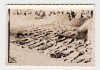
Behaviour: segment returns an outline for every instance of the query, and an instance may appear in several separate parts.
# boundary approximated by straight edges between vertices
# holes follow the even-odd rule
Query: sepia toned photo
[[[80,5],[70,4],[43,4],[45,5],[40,4],[36,5],[37,4],[25,4],[27,5],[21,4],[8,4],[7,7],[7,58],[6,60],[8,65],[24,65],[43,66],[94,66],[95,64],[95,56],[94,33],[95,35],[94,28],[94,5],[92,4],[85,4]]]

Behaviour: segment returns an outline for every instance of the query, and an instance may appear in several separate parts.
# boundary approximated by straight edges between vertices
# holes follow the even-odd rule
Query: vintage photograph
[[[94,29],[95,25],[94,20],[94,5],[92,4],[81,4],[83,5],[76,4],[78,5],[73,4],[67,5],[69,4],[43,4],[45,5],[39,4],[38,5],[32,4],[8,4],[7,7],[7,50],[7,58],[6,60],[8,65],[24,65],[43,66],[94,66],[95,64],[95,50],[94,33],[95,35]]]

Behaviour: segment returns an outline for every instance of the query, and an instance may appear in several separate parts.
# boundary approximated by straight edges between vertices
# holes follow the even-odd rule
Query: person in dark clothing
[[[24,13],[25,17],[26,15],[26,10]]]
[[[83,13],[84,15],[84,9],[81,14],[81,18],[84,18]]]
[[[67,10],[68,18],[69,16],[69,21],[71,21],[71,16],[69,12]]]
[[[63,10],[62,13],[63,14],[64,14]]]
[[[41,18],[44,18],[46,15],[44,11],[41,16]]]
[[[18,9],[17,11],[17,15],[19,15]]]
[[[85,18],[83,16],[83,13],[81,13],[81,18]]]
[[[75,18],[76,15],[75,12],[71,11],[72,20],[74,18]]]
[[[36,10],[35,14],[39,13],[37,12]]]
[[[93,10],[91,10],[91,19],[93,16]]]

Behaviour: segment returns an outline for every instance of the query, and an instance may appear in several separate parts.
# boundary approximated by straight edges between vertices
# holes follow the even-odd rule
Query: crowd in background
[[[47,15],[46,12],[43,10],[36,11],[33,13],[34,12],[30,9],[26,9],[28,10],[13,10],[13,15],[24,15],[25,16],[35,14],[36,15],[35,19],[39,20],[37,19],[43,19],[47,16],[58,15],[59,14],[63,14],[68,16],[70,22],[72,19],[75,19],[77,15],[80,15],[79,18],[92,18],[93,16],[93,10],[88,10],[84,11],[86,10],[81,10],[81,13],[77,13],[77,12],[70,10],[72,11],[65,11],[67,12],[63,11],[50,11]]]

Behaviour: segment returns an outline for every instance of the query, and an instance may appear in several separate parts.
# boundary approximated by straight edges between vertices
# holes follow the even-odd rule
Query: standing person
[[[25,17],[26,15],[26,10],[24,13]]]
[[[93,10],[91,10],[91,19],[93,16]]]
[[[84,15],[84,9],[81,14],[81,18],[84,18],[83,13]]]
[[[57,10],[57,14],[60,14],[59,10],[58,12]]]
[[[63,14],[64,14],[63,10],[62,13]]]
[[[90,18],[90,13],[91,12],[87,11],[87,18]]]
[[[71,11],[72,20],[74,18],[75,18],[76,15],[75,12]]]
[[[51,16],[52,12],[51,13],[50,11],[49,16]]]
[[[68,18],[69,16],[69,21],[71,21],[71,15],[67,10]]]
[[[18,9],[17,11],[17,15],[19,15]]]
[[[81,13],[81,18],[85,18],[83,16],[83,13]]]

